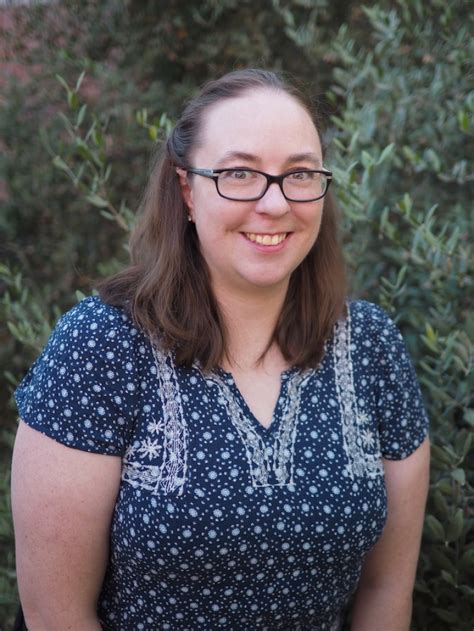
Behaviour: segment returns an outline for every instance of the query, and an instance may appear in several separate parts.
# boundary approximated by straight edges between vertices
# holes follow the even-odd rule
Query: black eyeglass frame
[[[303,169],[291,170],[279,175],[272,175],[255,169],[240,167],[235,168],[210,169],[190,168],[185,168],[186,172],[202,176],[214,180],[218,194],[223,198],[233,201],[256,201],[263,198],[272,183],[277,183],[283,195],[287,201],[302,203],[312,202],[321,199],[326,195],[333,177],[333,173],[325,169]],[[258,196],[246,199],[240,199],[226,196],[221,193],[218,186],[219,174],[227,171],[240,172],[250,172],[262,175],[266,178],[267,184],[262,193]],[[289,198],[285,193],[283,189],[283,182],[284,178],[292,174],[299,173],[309,173],[321,173],[327,177],[327,187],[323,194],[315,198],[300,200]]]

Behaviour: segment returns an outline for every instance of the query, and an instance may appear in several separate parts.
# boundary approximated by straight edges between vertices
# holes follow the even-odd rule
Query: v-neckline
[[[281,372],[280,377],[280,385],[278,394],[272,414],[270,423],[267,427],[256,417],[239,388],[232,373],[218,366],[214,371],[228,386],[234,398],[238,403],[244,414],[252,423],[255,428],[260,432],[264,434],[269,434],[273,432],[279,424],[281,419],[281,406],[284,403],[288,380],[298,371],[295,367],[291,367]]]
[[[256,419],[238,388],[231,374],[221,369],[213,369],[208,378],[219,390],[219,403],[227,408],[229,422],[237,432],[244,448],[249,468],[250,479],[253,487],[294,484],[294,454],[303,384],[306,382],[308,375],[296,368],[282,371],[280,381],[280,391],[271,425],[267,429]]]

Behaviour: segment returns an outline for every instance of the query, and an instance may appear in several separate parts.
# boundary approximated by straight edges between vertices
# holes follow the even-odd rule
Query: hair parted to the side
[[[207,110],[221,100],[239,97],[254,89],[271,89],[289,94],[310,114],[316,126],[315,114],[299,90],[274,72],[258,69],[248,69],[231,72],[206,84],[197,96],[188,103],[166,143],[157,154],[141,205],[139,218],[130,240],[131,265],[123,271],[97,284],[99,295],[106,303],[124,308],[138,326],[154,340],[159,339],[164,348],[173,350],[177,364],[189,366],[197,359],[204,370],[218,367],[226,355],[226,334],[224,321],[212,291],[206,262],[201,254],[195,226],[189,222],[175,167],[191,168],[190,155],[199,142],[199,136]],[[321,225],[316,243],[298,268],[293,272],[284,304],[273,335],[287,361],[300,368],[316,367],[324,355],[324,343],[331,335],[335,322],[345,311],[346,288],[345,269],[339,240],[336,208],[330,190],[325,198]]]

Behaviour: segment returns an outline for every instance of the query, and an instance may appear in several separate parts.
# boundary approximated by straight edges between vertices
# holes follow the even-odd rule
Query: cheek
[[[318,235],[321,227],[323,215],[322,211],[322,207],[318,213],[315,228],[316,236]]]
[[[219,249],[225,233],[225,229],[221,222],[218,218],[218,214],[214,213],[209,209],[203,212],[202,208],[196,208],[194,214],[194,221],[201,251],[204,254],[212,253]]]
[[[248,214],[245,204],[236,205],[231,201],[220,198],[206,197],[195,198],[194,211],[194,217],[199,234],[200,232],[203,238],[209,238],[215,236],[233,235],[241,231],[246,221]]]
[[[323,204],[319,204],[308,212],[301,216],[301,220],[307,228],[308,233],[310,233],[314,239],[316,238],[320,230],[323,214]]]

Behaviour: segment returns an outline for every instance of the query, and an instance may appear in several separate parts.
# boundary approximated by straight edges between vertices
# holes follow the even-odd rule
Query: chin
[[[288,285],[290,276],[280,276],[282,275],[275,276],[274,274],[270,274],[267,276],[248,276],[243,278],[250,286],[261,289],[277,289],[282,287],[286,288]]]

